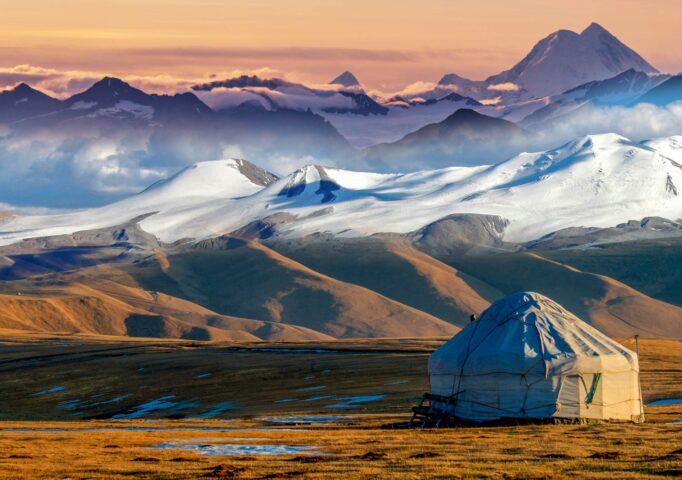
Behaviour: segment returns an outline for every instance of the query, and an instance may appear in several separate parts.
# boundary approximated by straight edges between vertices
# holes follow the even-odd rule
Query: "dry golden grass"
[[[409,408],[427,388],[426,359],[435,345],[427,341],[409,342],[382,340],[297,344],[250,343],[232,344],[204,344],[174,341],[122,341],[110,338],[76,337],[62,346],[65,338],[5,333],[0,348],[0,413],[0,479],[34,478],[155,479],[231,478],[238,479],[290,478],[312,479],[537,478],[659,478],[682,474],[682,426],[668,423],[682,418],[682,405],[646,407],[646,424],[541,425],[431,430],[386,430],[381,425],[407,420]],[[172,392],[181,400],[198,400],[207,405],[228,400],[240,406],[227,414],[233,421],[205,420],[67,421],[101,414],[105,416]],[[667,340],[643,340],[640,344],[642,359],[642,385],[645,401],[682,396],[682,342]],[[307,456],[207,456],[188,451],[148,449],[163,442],[312,445],[329,454],[312,460]],[[316,414],[349,414],[353,423],[345,423],[264,429],[258,416]],[[274,403],[279,399],[321,394],[346,395],[387,394],[384,399],[341,411],[326,408],[327,402]],[[57,402],[89,397],[99,390],[112,395],[127,392],[133,395],[124,404],[74,413],[57,407]],[[315,353],[237,351],[230,348],[329,348],[337,352]],[[143,431],[98,429],[110,427],[182,427],[182,430]],[[29,429],[62,428],[69,430],[94,427],[98,430],[45,432],[6,430],[12,428]],[[56,385],[67,386],[64,392],[34,397],[33,392]],[[325,383],[324,390],[302,393],[301,387]],[[198,380],[192,376],[205,371],[213,372],[210,378]],[[207,431],[201,427],[221,427],[229,430]],[[219,473],[211,473],[218,465],[225,465]],[[149,371],[137,373],[141,365]],[[390,384],[398,379],[408,383]]]
[[[261,479],[267,478],[348,479],[386,478],[390,479],[461,478],[657,478],[682,474],[682,452],[681,427],[662,424],[627,425],[576,425],[446,429],[438,430],[384,430],[379,427],[382,423],[398,420],[394,417],[370,416],[357,420],[354,424],[291,428],[285,427],[269,430],[248,429],[253,423],[229,423],[221,426],[247,429],[218,432],[197,430],[143,431],[100,431],[57,433],[0,433],[0,479],[26,478],[169,479],[220,478]],[[279,444],[316,446],[329,455],[243,456],[211,457],[188,451],[148,449],[148,447],[170,442],[205,444]],[[219,465],[234,467],[236,474],[210,477],[210,471]],[[69,428],[86,428],[102,422],[69,423]],[[189,425],[177,422],[153,423],[153,427]],[[11,423],[4,427],[36,427],[34,423]],[[149,426],[146,422],[124,422],[116,425]],[[43,423],[39,427],[53,427],[58,425]]]

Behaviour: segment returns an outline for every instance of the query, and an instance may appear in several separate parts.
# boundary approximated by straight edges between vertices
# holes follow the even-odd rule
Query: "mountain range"
[[[521,154],[492,166],[455,167],[405,174],[360,172],[313,165],[303,167],[281,178],[244,160],[224,160],[197,163],[127,199],[100,208],[48,215],[15,215],[3,218],[0,243],[5,245],[31,238],[61,236],[133,223],[165,244],[204,240],[223,235],[252,239],[273,236],[300,238],[312,235],[331,235],[337,237],[363,237],[380,234],[410,235],[427,225],[455,214],[495,215],[504,218],[504,239],[518,243],[527,242],[567,227],[611,227],[629,220],[656,216],[678,221],[682,214],[682,137],[674,137],[636,143],[614,134],[583,137],[548,151]],[[426,132],[424,142],[439,133]],[[478,116],[474,111],[461,114]]]
[[[364,173],[310,165],[281,178],[242,159],[197,163],[127,199],[95,209],[48,215],[5,215],[0,222],[0,329],[209,340],[319,340],[355,337],[410,337],[451,335],[467,323],[470,312],[479,312],[498,296],[521,289],[532,289],[550,296],[611,336],[682,337],[682,298],[674,255],[681,242],[682,139],[675,137],[636,143],[613,134],[581,138],[550,151],[522,155],[493,166],[457,167],[407,174]],[[657,282],[638,281],[648,270],[642,266],[668,245],[671,250],[657,268]],[[619,258],[635,258],[632,268],[622,261],[614,268],[611,251]],[[641,291],[620,281],[637,282]]]

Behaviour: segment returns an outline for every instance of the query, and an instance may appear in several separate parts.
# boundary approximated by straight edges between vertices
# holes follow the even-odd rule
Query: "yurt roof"
[[[584,372],[623,371],[638,368],[635,354],[574,315],[549,298],[535,292],[519,292],[497,300],[474,321],[432,354],[429,364],[429,370],[431,374],[476,375],[498,373],[542,372],[546,375],[561,375]]]

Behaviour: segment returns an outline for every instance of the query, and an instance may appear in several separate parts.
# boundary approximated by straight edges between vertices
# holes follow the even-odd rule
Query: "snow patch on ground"
[[[223,413],[233,410],[239,406],[235,403],[229,402],[224,402],[215,405],[207,411],[191,416],[193,418],[197,418],[206,419],[213,418]]]
[[[191,444],[163,443],[155,446],[147,447],[151,449],[176,450],[192,451],[202,455],[217,456],[240,455],[282,455],[303,454],[320,455],[325,453],[319,451],[319,447],[311,446],[264,444],[259,445],[253,444]]]
[[[326,408],[333,408],[337,409],[352,408],[360,405],[364,403],[377,401],[387,396],[384,394],[380,394],[376,395],[366,395],[346,397],[339,397],[340,402],[339,403],[327,405]]]
[[[302,400],[304,402],[310,402],[328,399],[334,398],[337,396],[335,395],[323,395],[319,396],[316,396],[307,398]]]
[[[135,407],[129,413],[123,413],[112,416],[112,419],[131,419],[142,418],[150,413],[171,408],[177,406],[178,402],[170,401],[176,397],[175,395],[167,395]]]
[[[56,386],[51,388],[39,391],[32,394],[32,396],[40,396],[55,393],[66,390],[66,386]]]
[[[316,386],[311,386],[299,389],[299,390],[304,391],[313,391],[322,389],[326,388],[326,385],[318,385]]]
[[[299,424],[330,423],[348,422],[353,420],[353,417],[334,415],[313,415],[309,416],[295,416],[273,417],[267,417],[257,418],[257,420],[272,424],[294,425]]]

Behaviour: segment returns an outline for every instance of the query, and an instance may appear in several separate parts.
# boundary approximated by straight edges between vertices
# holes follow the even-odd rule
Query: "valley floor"
[[[0,479],[33,478],[112,479],[135,478],[164,479],[216,478],[231,479],[299,478],[303,479],[428,478],[654,478],[682,475],[682,423],[682,403],[646,407],[647,424],[546,425],[428,430],[386,430],[381,425],[407,420],[409,409],[427,389],[426,360],[439,340],[360,340],[323,343],[205,343],[181,341],[147,341],[77,336],[47,336],[7,333],[0,344]],[[642,387],[646,403],[682,397],[682,341],[644,339],[640,343],[642,358]],[[227,449],[234,455],[213,455]]]

